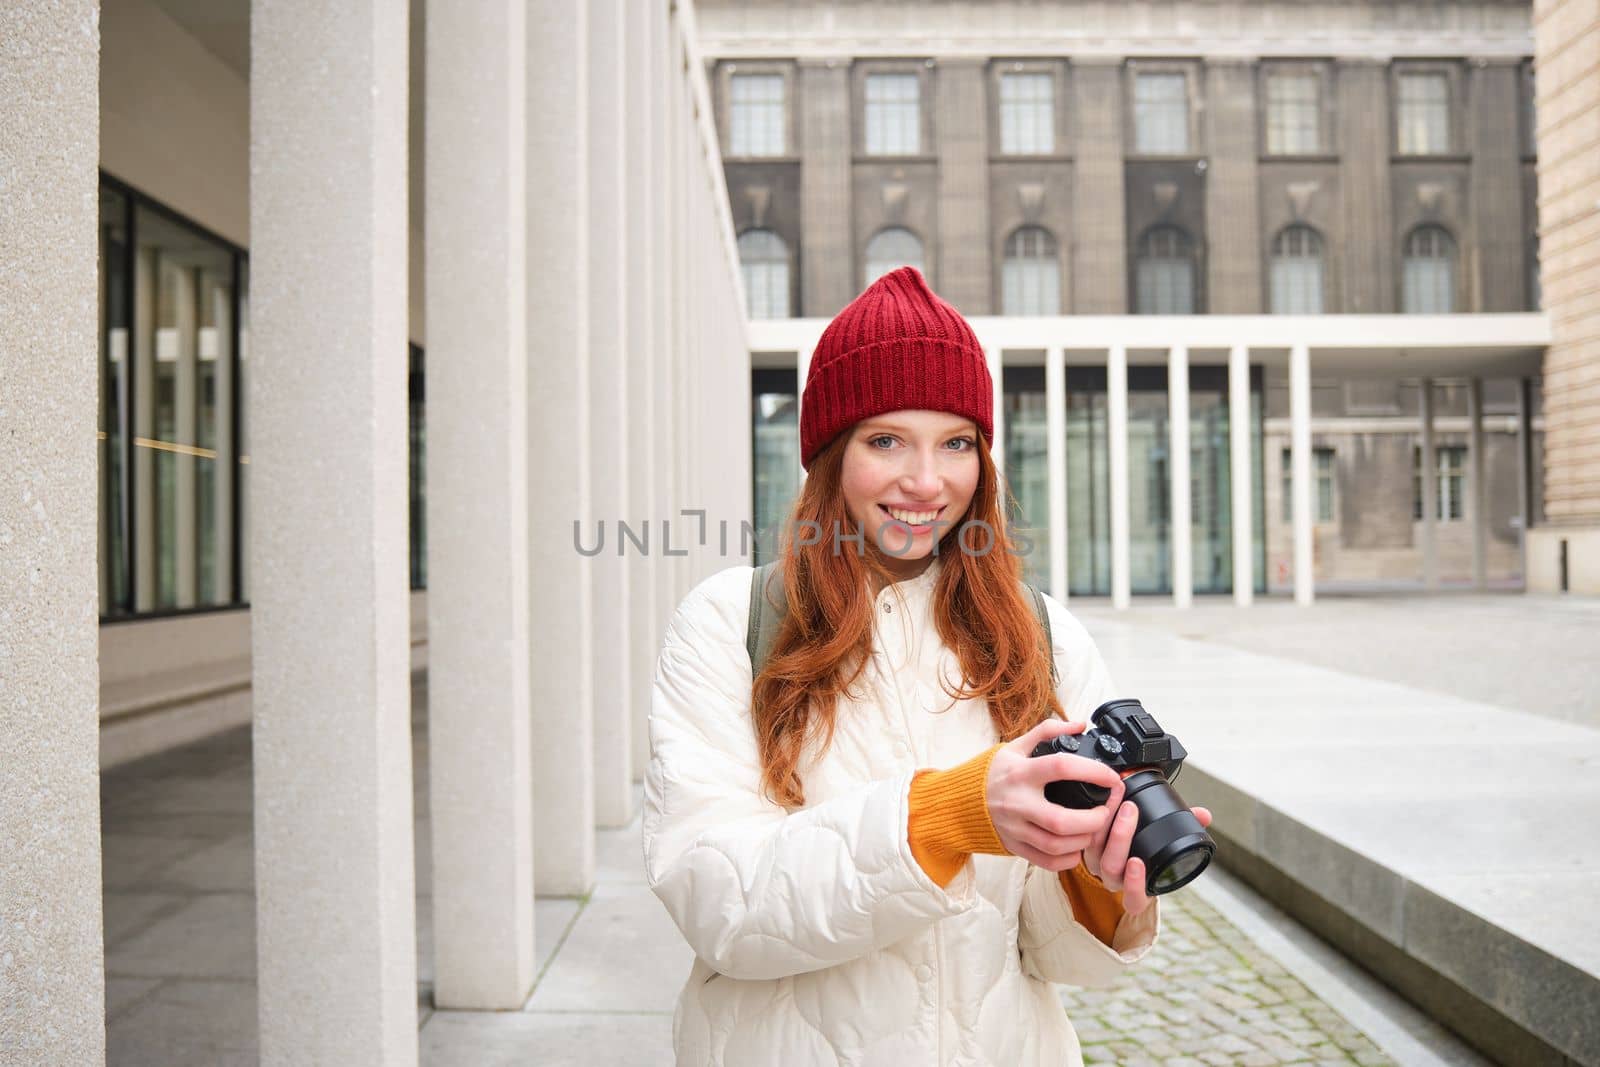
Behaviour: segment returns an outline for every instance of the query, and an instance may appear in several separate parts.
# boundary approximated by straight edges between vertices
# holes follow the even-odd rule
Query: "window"
[[[752,319],[786,318],[790,316],[790,291],[789,250],[782,238],[769,230],[751,229],[738,237],[738,249],[746,294],[748,317]]]
[[[925,273],[923,263],[923,246],[919,238],[908,229],[892,227],[880,231],[869,241],[866,251],[865,276],[864,285],[869,286],[885,274],[902,266],[912,266]]]
[[[1001,150],[1004,154],[1048,154],[1054,151],[1054,86],[1052,74],[1038,73],[1006,73],[1001,75],[1000,88]]]
[[[1323,243],[1316,231],[1306,226],[1297,224],[1286,227],[1273,242],[1270,278],[1270,309],[1274,314],[1321,314],[1323,309]]]
[[[1191,314],[1195,312],[1194,285],[1195,270],[1190,239],[1183,230],[1172,226],[1158,226],[1146,232],[1137,248],[1135,290],[1136,312],[1140,314]]]
[[[1397,111],[1398,152],[1403,155],[1443,154],[1450,152],[1449,79],[1444,73],[1407,73],[1399,76],[1399,97]]]
[[[785,152],[785,94],[784,77],[780,74],[733,74],[730,81],[730,110],[729,155],[737,157],[757,157],[782,156]]]
[[[1140,73],[1135,78],[1135,143],[1137,153],[1162,155],[1183,154],[1189,151],[1188,125],[1189,113],[1186,76],[1181,73]]]
[[[1307,72],[1275,72],[1267,77],[1267,119],[1266,144],[1268,154],[1312,154],[1322,151],[1320,131],[1320,80],[1316,74]]]
[[[1060,271],[1056,240],[1047,230],[1036,226],[1026,226],[1015,231],[1005,243],[1002,286],[1002,313],[1008,315],[1056,315],[1060,313]]]
[[[865,151],[872,155],[912,155],[920,152],[919,80],[915,73],[883,73],[867,75],[865,81]]]
[[[1460,520],[1464,512],[1463,504],[1467,446],[1454,445],[1435,447],[1437,488],[1436,519],[1443,521]],[[1422,464],[1422,450],[1419,444],[1413,450],[1413,519],[1419,521],[1423,519],[1423,496],[1421,476]]]
[[[1314,447],[1312,451],[1313,511],[1313,523],[1325,524],[1334,522],[1335,464],[1335,450],[1327,447]],[[1282,451],[1282,518],[1285,523],[1293,522],[1292,469],[1292,450],[1285,447]]]
[[[1447,231],[1437,225],[1424,225],[1413,230],[1405,240],[1402,285],[1402,311],[1411,314],[1436,314],[1451,313],[1454,309],[1456,243]]]

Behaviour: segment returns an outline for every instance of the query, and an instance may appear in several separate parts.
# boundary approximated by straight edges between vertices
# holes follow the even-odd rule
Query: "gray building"
[[[829,317],[877,275],[904,262],[921,267],[937,290],[970,316],[1519,312],[1539,308],[1530,11],[1527,3],[831,3],[711,2],[701,5],[701,28],[752,318]],[[1432,481],[1437,531],[1431,569],[1420,547],[1423,382],[1388,369],[1368,380],[1319,375],[1313,384],[1316,580],[1329,588],[1472,579],[1470,495],[1463,491],[1469,382],[1438,380],[1429,395],[1437,419]],[[1512,379],[1482,383],[1488,583],[1520,584],[1522,514],[1515,432],[1522,383]],[[1256,374],[1258,588],[1288,587],[1290,523],[1281,484],[1288,445],[1288,376],[1264,366]],[[1207,522],[1207,473],[1227,464],[1221,425],[1204,432],[1206,375],[1195,377],[1195,522]],[[761,453],[784,434],[757,430],[758,525],[774,522],[793,487],[786,457]],[[1072,560],[1074,591],[1106,592],[1092,491],[1074,495],[1073,516],[1085,516],[1088,556]],[[1043,374],[1008,367],[1003,391],[1014,434],[1026,435],[1026,412],[1043,405]],[[769,368],[755,372],[756,417],[792,418],[793,377]],[[1068,373],[1069,437],[1075,396],[1085,403],[1084,447],[1093,447],[1096,377]],[[1027,525],[1029,465],[1016,438],[1007,462]],[[1135,375],[1132,434],[1138,440],[1139,392],[1165,395],[1163,375]],[[1134,591],[1169,588],[1157,564],[1141,575],[1135,561]],[[1151,560],[1162,560],[1166,515],[1150,513]],[[1139,466],[1162,501],[1159,448]],[[1162,440],[1164,402],[1152,408],[1151,438]]]

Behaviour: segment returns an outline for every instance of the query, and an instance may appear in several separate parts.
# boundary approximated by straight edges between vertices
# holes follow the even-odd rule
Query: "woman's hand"
[[[1147,875],[1143,861],[1129,855],[1132,839],[1138,824],[1138,813],[1133,801],[1121,801],[1122,791],[1120,786],[1108,800],[1108,808],[1115,804],[1117,813],[1084,852],[1083,860],[1086,867],[1109,891],[1121,891],[1124,911],[1131,915],[1139,915],[1148,907],[1151,899],[1146,892]],[[1192,810],[1202,827],[1210,826],[1213,817],[1207,808],[1195,806]]]
[[[1110,814],[1124,794],[1120,776],[1104,764],[1076,755],[1058,754],[1036,758],[1029,755],[1040,743],[1062,734],[1083,732],[1086,724],[1050,718],[1015,740],[1001,747],[993,756],[986,780],[986,796],[990,817],[1002,844],[1008,851],[1041,868],[1060,873],[1077,865],[1088,849],[1099,843],[1102,853],[1108,855]],[[1044,786],[1058,780],[1078,780],[1112,790],[1108,804],[1086,810],[1067,809],[1044,799]]]

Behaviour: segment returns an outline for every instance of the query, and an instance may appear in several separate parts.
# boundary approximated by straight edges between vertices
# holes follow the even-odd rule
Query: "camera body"
[[[1217,847],[1195,815],[1171,786],[1188,754],[1176,738],[1166,733],[1137,699],[1117,699],[1102,704],[1091,716],[1092,727],[1079,735],[1061,734],[1036,746],[1032,757],[1067,754],[1095,760],[1115,770],[1124,782],[1124,799],[1133,803],[1139,816],[1130,847],[1130,856],[1140,858],[1146,870],[1146,892],[1153,896],[1173,891],[1194,880],[1209,864]],[[1066,808],[1087,809],[1105,804],[1111,793],[1107,788],[1076,780],[1058,780],[1045,785],[1044,798]]]
[[[1096,760],[1123,774],[1142,768],[1156,769],[1169,784],[1176,779],[1187,753],[1175,737],[1166,733],[1137,699],[1122,699],[1104,703],[1090,717],[1094,725],[1082,734],[1059,736],[1038,746],[1031,755],[1038,756],[1059,753],[1076,755]],[[1104,804],[1109,796],[1109,789],[1078,781],[1057,781],[1046,786],[1045,797],[1052,802],[1067,808],[1086,809]]]

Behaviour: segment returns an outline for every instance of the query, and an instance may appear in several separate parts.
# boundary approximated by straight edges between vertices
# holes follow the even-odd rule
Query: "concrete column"
[[[1254,574],[1252,458],[1251,445],[1249,352],[1245,346],[1236,345],[1231,348],[1229,358],[1229,396],[1231,519],[1233,562],[1233,594],[1236,605],[1245,606],[1252,604]]]
[[[1309,606],[1314,600],[1314,574],[1311,478],[1311,399],[1309,353],[1307,345],[1299,344],[1290,349],[1291,451],[1291,485],[1293,532],[1293,582],[1295,603]]]
[[[1064,350],[1058,346],[1046,350],[1046,387],[1049,559],[1050,589],[1052,596],[1065,604],[1069,596],[1068,511],[1068,490],[1066,454],[1066,400]]]
[[[0,1059],[8,1063],[104,1064],[105,1039],[98,756],[97,500],[97,272],[100,44],[95,0],[0,5],[0,83],[6,90],[0,113],[0,168],[6,191],[0,201],[0,355],[6,411],[0,440],[0,679],[0,934]]]
[[[626,202],[628,182],[642,179],[626,170],[627,115],[625,77],[624,0],[593,0],[589,7],[590,179],[589,247],[590,269],[591,419],[590,446],[592,521],[584,524],[587,531],[599,524],[615,541],[617,521],[631,514],[631,435],[638,432],[629,418],[628,377],[637,364],[628,360],[629,290]],[[633,805],[632,624],[633,618],[631,568],[611,550],[589,561],[593,610],[594,746],[595,812],[599,826],[621,827],[631,821]]]
[[[935,264],[940,293],[967,316],[991,314],[993,292],[989,209],[988,98],[985,58],[941,57],[934,72],[936,145],[938,156],[937,211],[938,245],[929,261]]]
[[[797,380],[796,404],[797,426],[801,425],[800,420],[803,414],[803,397],[813,349],[807,348],[801,348],[796,354]],[[797,489],[803,486],[807,473],[802,466],[800,473],[800,484]]]
[[[1190,446],[1188,348],[1174,345],[1169,352],[1168,384],[1169,402],[1169,485],[1171,506],[1170,553],[1174,606],[1181,608],[1191,607],[1193,578],[1192,549],[1192,508],[1190,478],[1191,455]]]
[[[656,180],[651,190],[651,224],[656,235],[651,266],[651,284],[654,290],[652,334],[657,371],[658,407],[652,477],[657,481],[657,513],[651,520],[659,541],[652,549],[658,554],[656,638],[652,646],[659,652],[661,635],[682,597],[678,559],[669,543],[671,528],[676,527],[681,546],[683,523],[675,520],[683,504],[676,482],[675,452],[681,446],[676,404],[677,354],[672,331],[673,291],[669,267],[674,255],[672,218],[678,168],[669,149],[668,129],[673,115],[669,80],[671,72],[670,21],[666,0],[645,0],[650,31],[651,94],[649,101],[650,148]]]
[[[529,653],[532,709],[535,887],[541,895],[582,895],[590,890],[594,877],[593,680],[591,576],[572,544],[572,519],[593,513],[590,498],[590,397],[587,11],[587,0],[530,0],[527,5],[527,254],[534,267],[527,270],[529,499],[532,582]]]
[[[1533,521],[1532,494],[1532,466],[1534,459],[1532,444],[1532,380],[1524,376],[1517,381],[1517,461],[1516,465],[1519,524],[1518,543],[1521,573],[1525,589],[1528,585],[1528,570],[1527,565],[1528,533]]]
[[[844,57],[799,60],[798,123],[805,161],[800,169],[801,226],[801,306],[806,317],[832,317],[857,294],[854,287],[856,252],[850,227],[852,196],[852,108],[849,76],[850,60]]]
[[[1127,357],[1125,346],[1113,346],[1108,353],[1107,380],[1110,497],[1111,579],[1113,607],[1117,609],[1128,609],[1131,600],[1129,486]]]
[[[628,528],[645,547],[625,538],[619,526],[610,551],[626,563],[630,601],[628,703],[631,719],[632,775],[641,778],[649,760],[648,718],[660,630],[658,619],[669,610],[658,598],[659,511],[654,462],[659,449],[656,410],[658,349],[654,328],[656,292],[652,283],[656,238],[654,230],[653,197],[657,185],[650,118],[654,94],[650,57],[654,46],[650,18],[630,5],[623,27],[626,105],[622,204],[625,215],[626,279],[625,323],[625,383],[628,411]]]
[[[992,458],[1000,477],[1000,485],[1006,484],[1005,451],[1005,431],[1003,385],[1003,350],[996,346],[985,346],[984,351],[992,383],[993,407],[993,424],[994,446],[992,452]]]
[[[1075,221],[1071,271],[1073,289],[1071,311],[1077,314],[1122,314],[1128,312],[1123,130],[1122,60],[1074,59],[1072,66],[1074,157],[1072,217]]]
[[[1474,587],[1480,590],[1487,588],[1487,538],[1488,532],[1483,423],[1483,399],[1482,378],[1471,378],[1468,385],[1469,430],[1468,485],[1472,543],[1472,572]]]
[[[311,0],[285,0],[252,10],[250,75],[252,354],[249,404],[252,438],[264,444],[252,454],[249,490],[260,504],[251,511],[255,836],[260,1063],[417,1063],[417,1030],[407,558],[407,13],[404,5],[359,0],[330,9]]]
[[[506,652],[529,647],[529,546],[526,156],[526,56],[514,43],[527,37],[524,0],[464,0],[428,7],[426,33],[426,132],[426,319],[428,332],[427,477],[430,788],[436,1005],[442,1009],[517,1010],[526,1000],[534,979],[534,885],[529,658]]]
[[[1434,434],[1434,385],[1432,379],[1423,379],[1420,386],[1421,445],[1420,450],[1422,521],[1422,564],[1424,587],[1430,590],[1438,588],[1436,518],[1438,511],[1438,473]]]

